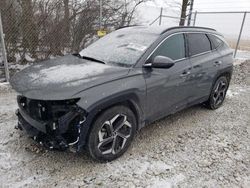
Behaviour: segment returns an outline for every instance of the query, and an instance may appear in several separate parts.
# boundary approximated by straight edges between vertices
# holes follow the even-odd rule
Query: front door
[[[151,63],[155,56],[165,56],[170,58],[175,61],[175,65],[168,69],[154,68],[149,69],[144,67],[144,76],[146,81],[147,91],[147,99],[146,103],[147,109],[147,116],[151,121],[175,112],[185,107],[186,107],[189,98],[193,95],[192,89],[192,84],[190,80],[191,65],[189,60],[186,56],[185,43],[185,39],[183,34],[176,34],[169,37],[162,42],[156,49],[152,55],[148,59],[147,63]]]

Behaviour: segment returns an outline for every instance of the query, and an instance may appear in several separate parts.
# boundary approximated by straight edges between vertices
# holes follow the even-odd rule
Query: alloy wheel
[[[223,80],[221,80],[217,85],[214,91],[213,95],[214,105],[216,106],[220,105],[223,101],[225,97],[227,88],[227,83]]]
[[[123,114],[117,114],[109,120],[105,121],[101,127],[101,128],[98,133],[98,146],[97,146],[100,152],[104,155],[108,154],[112,154],[114,155],[118,153],[123,149],[126,144],[128,139],[131,135],[132,131],[132,127],[130,122],[128,120],[127,116]]]

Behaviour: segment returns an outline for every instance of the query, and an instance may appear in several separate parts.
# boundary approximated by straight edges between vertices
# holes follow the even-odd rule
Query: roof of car
[[[217,30],[210,28],[206,27],[188,26],[179,26],[175,27],[157,26],[126,26],[118,29],[123,29],[128,30],[132,32],[132,31],[148,33],[154,34],[158,34],[160,35],[166,32],[172,30],[174,30],[187,31],[185,30],[192,31],[190,30],[195,31],[213,31],[213,32]]]

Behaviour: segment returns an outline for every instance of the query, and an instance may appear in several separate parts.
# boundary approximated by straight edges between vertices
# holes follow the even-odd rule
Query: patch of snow
[[[0,160],[1,158],[0,163],[0,169],[7,170],[13,166],[13,165],[17,164],[17,162],[13,160],[11,161],[7,160],[10,158],[11,158],[11,154],[9,153],[1,153],[0,151]]]
[[[226,97],[227,95],[228,98],[232,98],[234,96],[240,94],[237,92],[233,92],[232,90],[228,89]]]
[[[161,179],[157,179],[152,183],[153,184],[147,187],[154,188],[171,188],[172,186],[171,182],[169,180]]]
[[[49,59],[54,59],[59,57],[57,56],[51,55],[50,54]]]
[[[173,167],[167,164],[163,161],[160,161],[150,160],[147,158],[139,158],[135,159],[131,159],[126,161],[126,163],[124,163],[117,161],[109,163],[107,163],[107,167],[108,171],[113,172],[112,175],[112,176],[116,176],[120,177],[121,175],[125,174],[130,171],[130,172],[134,172],[130,175],[141,177],[148,175],[152,176],[156,176],[166,174],[170,173],[169,172]]]
[[[246,60],[250,59],[250,51],[242,50],[237,50],[236,59],[242,60]]]
[[[127,46],[127,50],[128,49],[139,51],[143,51],[146,50],[147,46],[142,45],[133,43],[129,43]]]
[[[234,65],[239,65],[247,61],[245,60],[247,59],[241,58],[235,58],[234,61]]]
[[[9,83],[10,82],[0,82],[0,91],[7,91],[11,89],[11,87]]]
[[[227,95],[225,95],[229,98],[232,98],[242,93],[246,93],[250,92],[250,88],[248,87],[243,87],[245,88],[241,87],[237,87],[233,89],[229,88],[227,92]]]
[[[87,182],[89,184],[95,183],[99,184],[100,181],[102,185],[104,185],[111,181],[113,183],[117,182],[115,187],[148,187],[146,186],[152,187],[152,185],[161,185],[165,187],[168,185],[175,185],[182,180],[183,176],[173,176],[171,179],[171,174],[170,172],[173,167],[168,165],[165,161],[145,156],[139,156],[137,157],[130,157],[125,160],[121,158],[115,161],[110,162],[102,165],[95,174],[94,179],[88,176],[84,178],[83,182]],[[82,177],[84,177],[84,174],[79,174],[75,178],[76,180],[78,184],[80,179],[82,183]],[[112,184],[109,186],[113,187]]]
[[[38,65],[33,65],[34,68],[38,69],[42,67],[42,64],[36,64]]]
[[[158,178],[153,182],[152,183],[149,187],[152,188],[167,188],[176,187],[178,183],[179,183],[185,180],[186,177],[182,174],[179,174],[175,176],[168,179]]]
[[[176,185],[181,182],[185,180],[186,177],[182,174],[179,174],[171,178],[171,183],[174,185]]]
[[[25,59],[29,62],[34,62],[35,60],[36,59],[32,58],[27,54],[25,54]]]
[[[29,64],[16,64],[10,63],[9,65],[9,69],[21,70],[31,65]]]
[[[9,88],[10,86],[9,82],[0,82],[0,88]]]
[[[154,163],[149,166],[149,171],[151,171],[156,175],[162,174],[171,169],[172,167],[168,165],[161,161],[155,161]]]
[[[42,174],[44,175],[37,175],[28,177],[21,180],[19,181],[13,182],[8,186],[15,188],[25,187],[35,181],[34,180],[34,179],[38,182],[45,180],[45,181],[50,178],[50,176],[46,174],[47,175]]]
[[[147,161],[144,161],[142,164],[142,161],[137,159],[132,159],[134,160],[130,160],[125,164],[126,163],[117,162],[119,161],[115,162],[107,163],[107,169],[110,171],[112,171],[114,176],[120,176],[122,174],[127,172],[128,170],[132,168],[133,173],[136,175],[143,176],[141,175],[145,174],[148,169],[150,165],[151,164]]]
[[[5,87],[5,86],[9,86],[9,82],[2,82],[4,83],[0,83],[0,86]]]
[[[16,63],[20,62],[21,58],[20,54],[18,53],[17,52],[14,56],[16,61]]]

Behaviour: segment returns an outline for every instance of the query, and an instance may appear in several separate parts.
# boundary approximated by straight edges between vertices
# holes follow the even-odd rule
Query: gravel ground
[[[200,105],[190,108],[168,117],[142,129],[138,134],[132,145],[129,149],[122,157],[115,161],[103,164],[93,162],[89,157],[84,154],[78,154],[67,152],[46,151],[31,140],[23,132],[13,129],[17,121],[14,112],[16,108],[15,94],[5,85],[0,85],[0,187],[69,187],[67,186],[75,187],[79,186],[84,187],[187,187],[250,187],[250,150],[249,146],[250,140],[250,61],[240,64],[236,65],[232,82],[224,105],[219,109],[215,111],[208,110]]]

